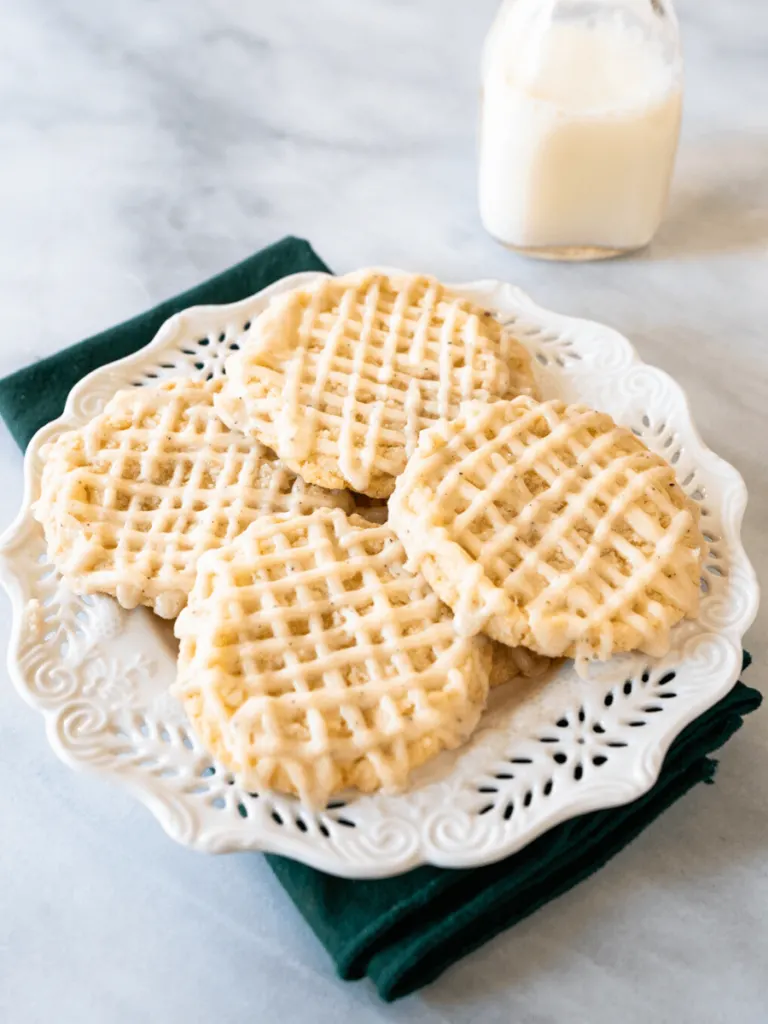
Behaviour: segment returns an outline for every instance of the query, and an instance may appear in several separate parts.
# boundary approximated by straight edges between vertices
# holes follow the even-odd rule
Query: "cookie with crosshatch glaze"
[[[363,270],[340,277],[327,276],[276,297],[254,323],[242,350],[227,360],[225,385],[215,404],[226,423],[271,447],[288,466],[313,483],[332,488],[344,487],[375,497],[388,497],[415,446],[419,431],[439,419],[453,417],[462,401],[476,399],[485,401],[537,393],[528,352],[493,315],[429,277]]]
[[[607,415],[583,406],[520,397],[510,402],[468,403],[452,422],[442,421],[421,434],[417,448],[389,501],[389,523],[401,538],[413,566],[422,572],[442,599],[455,611],[457,628],[469,635],[481,630],[508,646],[522,645],[547,656],[605,660],[618,652],[637,650],[659,657],[670,648],[670,628],[685,616],[694,617],[698,608],[701,552],[705,548],[698,527],[698,510],[678,485],[672,467]]]
[[[206,551],[230,541],[261,515],[285,512],[307,513],[319,507],[352,507],[348,492],[333,492],[307,485],[263,446],[228,429],[213,412],[213,399],[222,381],[173,380],[168,383],[119,391],[99,415],[82,427],[63,433],[43,451],[42,491],[34,513],[43,526],[51,559],[76,592],[112,594],[126,609],[144,603],[165,619],[177,616],[192,586],[198,559]]]
[[[451,615],[420,575],[407,570],[404,548],[389,528],[337,510],[318,510],[308,516],[280,515],[261,519],[232,543],[200,559],[195,587],[175,627],[180,646],[175,694],[180,698],[201,741],[247,790],[269,788],[299,795],[309,805],[322,806],[331,795],[345,789],[398,791],[404,788],[413,767],[465,741],[476,726],[487,698],[492,646],[484,637],[458,637]]]

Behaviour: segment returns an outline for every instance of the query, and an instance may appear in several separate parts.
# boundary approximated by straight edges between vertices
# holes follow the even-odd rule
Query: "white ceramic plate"
[[[661,661],[626,655],[593,670],[589,683],[579,680],[568,662],[551,677],[520,690],[497,690],[480,728],[463,749],[441,756],[415,774],[412,788],[402,796],[352,796],[320,813],[308,811],[294,799],[269,793],[246,794],[202,750],[168,689],[174,676],[176,647],[170,626],[141,609],[125,613],[111,598],[76,597],[48,563],[42,531],[30,512],[39,490],[41,445],[95,415],[118,389],[182,375],[221,375],[224,360],[273,295],[319,276],[304,273],[287,278],[235,305],[190,308],[169,320],[145,350],[89,374],[71,393],[63,416],[37,433],[26,454],[24,504],[0,543],[0,570],[14,607],[9,661],[11,676],[23,697],[44,715],[50,744],[67,764],[96,771],[129,787],[176,841],[203,851],[261,850],[285,854],[337,875],[353,877],[387,877],[424,863],[467,868],[504,858],[565,818],[633,800],[653,785],[669,745],[686,725],[730,690],[741,668],[741,638],[756,614],[759,590],[739,537],[747,491],[738,473],[701,442],[681,388],[662,371],[641,363],[628,341],[610,328],[546,312],[513,286],[489,280],[456,286],[509,323],[533,354],[545,397],[579,400],[611,414],[672,463],[686,492],[700,503],[706,541],[700,617],[675,628],[673,650]]]

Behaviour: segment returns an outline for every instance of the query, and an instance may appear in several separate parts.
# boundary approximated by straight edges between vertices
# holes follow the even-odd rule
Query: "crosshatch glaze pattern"
[[[669,745],[682,728],[731,689],[741,666],[741,637],[755,616],[758,597],[756,578],[739,540],[747,492],[738,473],[702,444],[681,389],[664,372],[641,363],[628,341],[610,328],[544,311],[514,287],[491,280],[453,287],[496,313],[531,351],[544,396],[584,402],[611,414],[673,464],[682,487],[700,504],[705,542],[700,617],[674,628],[672,651],[660,660],[628,654],[591,668],[588,684],[579,679],[569,661],[518,688],[500,687],[492,693],[486,715],[468,744],[416,770],[410,792],[397,796],[373,795],[334,800],[321,812],[304,808],[294,797],[244,791],[203,751],[169,690],[175,674],[176,643],[170,626],[142,608],[126,613],[111,598],[73,595],[48,560],[41,529],[30,511],[39,491],[41,445],[100,412],[116,390],[185,375],[208,379],[222,375],[224,359],[247,339],[251,324],[271,296],[316,277],[306,273],[287,278],[254,297],[229,306],[192,308],[170,319],[144,351],[94,372],[73,390],[62,417],[39,432],[26,453],[24,506],[0,543],[0,569],[12,600],[14,620],[9,662],[13,680],[24,698],[44,715],[49,740],[61,759],[75,768],[89,768],[128,786],[176,841],[203,851],[264,850],[288,855],[338,875],[382,878],[426,862],[448,867],[466,867],[491,862],[516,851],[553,825],[574,815],[630,801],[653,785]]]

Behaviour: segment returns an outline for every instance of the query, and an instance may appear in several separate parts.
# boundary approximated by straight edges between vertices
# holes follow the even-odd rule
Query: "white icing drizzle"
[[[277,414],[280,431],[284,441],[284,458],[296,460],[306,457],[311,449],[311,440],[316,418],[314,407],[311,403],[304,418],[300,419],[296,414],[304,378],[304,370],[307,359],[307,349],[310,339],[311,316],[309,308],[305,311],[292,309],[283,301],[280,307],[286,307],[286,319],[283,323],[284,333],[280,341],[284,349],[287,334],[294,333],[297,338],[297,345],[285,369],[284,401],[280,405]],[[241,404],[245,405],[245,395],[240,395]],[[298,326],[295,322],[298,313]],[[294,328],[289,333],[289,327]]]
[[[701,541],[693,508],[675,484],[673,468],[603,413],[558,402],[539,403],[524,397],[512,402],[470,403],[452,423],[440,423],[423,434],[416,452],[390,501],[390,520],[415,562],[428,555],[459,595],[455,607],[457,628],[466,631],[484,627],[494,615],[504,616],[512,609],[509,629],[524,616],[535,648],[554,657],[571,650],[581,659],[610,657],[618,644],[654,653],[668,648],[670,626],[697,609]]]
[[[455,626],[458,633],[464,636],[472,636],[482,631],[493,615],[504,611],[507,603],[503,593],[498,589],[485,585],[483,566],[476,562],[466,570],[457,589],[458,597],[454,607]]]
[[[389,528],[370,524],[337,510],[320,510],[306,517],[274,516],[260,521],[228,547],[201,560],[194,590],[175,627],[181,642],[177,695],[202,700],[206,719],[222,738],[222,755],[248,787],[289,783],[307,803],[319,805],[351,779],[367,778],[371,785],[393,791],[403,787],[422,741],[437,750],[462,742],[477,722],[487,691],[488,664],[484,657],[485,640],[458,638],[449,613],[420,576],[407,573],[403,548]]]
[[[213,413],[213,399],[221,387],[221,381],[197,382],[181,380],[154,387],[137,388],[118,393],[101,414],[84,427],[64,434],[49,448],[42,475],[41,496],[34,513],[44,527],[51,557],[64,576],[80,579],[83,591],[113,594],[125,608],[147,602],[163,617],[174,617],[182,608],[191,587],[197,562],[205,551],[229,542],[257,518],[277,512],[309,512],[321,506],[352,507],[349,495],[307,486],[266,448],[229,431]]]
[[[454,338],[457,332],[457,307],[455,302],[450,305],[446,311],[439,335],[439,381],[437,411],[438,418],[447,418],[451,410],[453,366]],[[466,398],[462,393],[461,398]]]
[[[355,443],[354,432],[358,414],[368,412],[367,406],[362,406],[363,374],[367,351],[371,343],[380,291],[377,281],[364,296],[359,339],[355,345],[346,392],[343,400],[339,444],[339,466],[344,476],[356,489],[361,490],[366,486],[375,457],[376,446],[383,419],[383,408],[381,402],[372,410],[362,452]],[[348,292],[342,299],[339,318],[329,334],[329,338],[335,334],[337,341],[343,336],[344,319],[350,317],[350,309],[353,299],[352,293]],[[335,351],[329,343],[324,352],[325,362],[329,365]],[[316,401],[322,401],[319,395]]]
[[[476,379],[480,376],[475,367],[479,346],[479,322],[477,316],[466,320],[462,329],[464,353],[464,365],[458,372],[460,394],[462,402],[471,399],[476,389]],[[506,367],[506,354],[504,350],[506,345],[501,348],[502,364]],[[499,388],[500,393],[506,395],[507,391],[506,381]],[[500,336],[503,340],[505,332],[502,331]]]
[[[406,394],[405,407],[406,419],[404,432],[406,456],[410,457],[415,450],[422,423],[420,416],[422,401],[419,382],[416,378],[412,378],[409,383]]]
[[[428,283],[420,305],[420,310],[411,345],[408,354],[411,366],[419,366],[424,360],[426,355],[431,323],[434,313],[441,298],[436,282],[432,281]],[[408,302],[417,285],[422,279],[416,277],[406,278],[400,293],[404,304]]]
[[[420,430],[440,418],[455,415],[462,400],[500,398],[535,389],[529,356],[521,344],[512,341],[496,320],[464,298],[449,294],[436,280],[418,275],[389,277],[376,271],[362,271],[340,278],[324,278],[314,285],[280,296],[254,324],[250,343],[228,362],[221,407],[226,418],[276,449],[279,456],[302,464],[302,472],[311,477],[317,462],[317,479],[334,470],[357,491],[385,494],[403,468]]]

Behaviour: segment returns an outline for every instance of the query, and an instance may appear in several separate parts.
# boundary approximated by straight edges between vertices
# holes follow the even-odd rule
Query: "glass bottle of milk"
[[[659,226],[667,198],[679,135],[682,104],[682,65],[678,27],[671,0],[505,0],[487,39],[483,56],[479,175],[480,212],[484,226],[500,243],[529,255],[554,259],[596,259],[619,255],[646,246]]]

